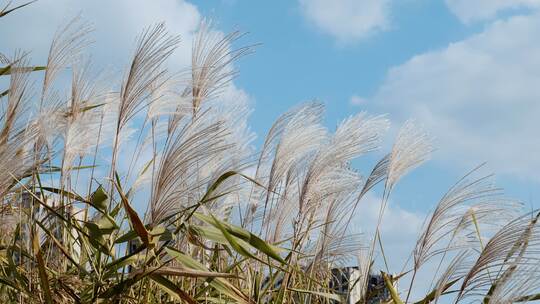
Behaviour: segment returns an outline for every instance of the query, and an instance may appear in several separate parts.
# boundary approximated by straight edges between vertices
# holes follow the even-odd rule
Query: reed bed
[[[58,30],[51,43],[47,61],[41,66],[31,65],[30,54],[20,51],[11,56],[1,55],[0,75],[5,85],[0,94],[0,303],[350,303],[352,292],[358,296],[357,303],[409,303],[454,302],[513,303],[539,299],[540,211],[523,212],[520,203],[508,198],[479,167],[466,174],[446,192],[425,221],[408,263],[401,272],[377,271],[374,258],[386,259],[379,233],[394,188],[402,177],[428,160],[433,149],[428,135],[412,120],[402,125],[390,151],[365,176],[350,166],[352,161],[379,150],[390,121],[384,116],[373,116],[362,112],[346,118],[333,131],[323,126],[324,105],[315,101],[301,104],[281,115],[272,126],[258,151],[253,146],[253,135],[246,121],[251,110],[246,104],[221,97],[237,74],[232,63],[253,51],[254,46],[235,47],[242,35],[238,31],[225,35],[213,30],[209,22],[202,23],[192,45],[191,68],[180,71],[168,71],[167,61],[182,39],[168,33],[163,23],[142,30],[123,76],[104,85],[83,52],[90,43],[91,27],[78,17]],[[364,208],[365,196],[376,188],[381,192],[374,236],[361,236],[351,228]],[[358,275],[347,284],[349,292],[340,293],[332,286],[334,270],[352,263],[358,264]],[[427,263],[436,264],[431,289],[417,291],[415,281]],[[370,275],[380,273],[387,295],[382,299],[369,284]],[[22,8],[6,6],[0,13],[0,17]],[[59,75],[68,75],[70,85],[59,85]]]

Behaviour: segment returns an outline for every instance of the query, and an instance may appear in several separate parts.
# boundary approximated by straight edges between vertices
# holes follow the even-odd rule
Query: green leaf
[[[142,273],[144,274],[137,275],[122,281],[116,284],[111,286],[98,295],[98,298],[105,299],[121,295],[125,292],[125,290],[132,286],[142,279],[150,274],[151,273]]]
[[[36,256],[37,263],[39,276],[40,280],[41,290],[43,291],[45,300],[47,304],[53,304],[52,297],[47,275],[45,263],[42,255],[38,237],[33,233],[32,239],[33,249]]]
[[[218,291],[237,301],[239,303],[243,303],[250,304],[249,298],[225,279],[223,278],[216,278],[209,282],[209,285]],[[197,270],[201,270],[205,271],[209,270],[205,266],[196,260],[172,247],[166,247],[165,249],[168,254],[177,260],[181,263],[186,267]]]
[[[88,201],[81,196],[75,193],[60,189],[52,187],[41,187],[40,189],[43,191],[45,191],[57,194],[74,200],[82,202],[86,202]]]
[[[172,240],[173,236],[171,231],[162,226],[158,226],[153,228],[149,231],[149,233],[153,242],[156,242],[156,240],[161,241],[167,241]]]
[[[130,241],[134,239],[138,236],[136,231],[132,230],[129,230],[129,231],[121,236],[115,240],[115,243],[118,244]]]
[[[540,300],[540,294],[531,294],[533,295],[529,295],[521,297],[513,301],[516,302],[528,302],[533,301]]]
[[[29,72],[45,70],[47,68],[44,66],[36,66],[34,67],[17,67],[17,71],[18,70],[22,72]],[[8,66],[0,68],[0,76],[3,76],[12,74],[13,70],[11,65],[8,65]]]
[[[101,185],[94,191],[91,196],[90,201],[94,207],[103,213],[107,213],[108,203],[108,196],[107,194]]]
[[[143,259],[144,259],[144,255],[140,254],[146,247],[142,246],[141,245],[138,249],[133,252],[108,264],[104,267],[107,271],[105,275],[103,276],[106,278],[112,277],[113,275],[117,274],[118,269],[119,269],[125,266],[132,265]]]
[[[28,2],[15,7],[14,8],[8,9],[7,6],[1,11],[0,12],[0,17],[3,17],[8,14],[16,10],[26,6],[37,1],[38,0],[34,0],[29,2]],[[9,3],[8,4],[9,6]]]
[[[100,107],[104,106],[105,104],[106,103],[102,103],[100,104],[96,104],[88,106],[82,108],[81,111],[84,112]]]
[[[414,303],[415,304],[427,304],[433,301],[435,298],[437,294],[437,288],[436,288],[433,290],[428,294],[421,300]],[[461,279],[455,279],[445,284],[445,285],[441,291],[441,294],[453,285]]]
[[[132,272],[132,275],[135,275],[146,272],[150,272],[154,274],[183,277],[202,278],[239,278],[236,275],[228,273],[222,273],[202,270],[198,270],[181,267],[174,267],[159,266],[155,267],[147,267],[143,269],[139,269]]]
[[[281,256],[277,252],[278,248],[270,244],[269,244],[252,233],[240,227],[224,222],[220,221],[214,217],[201,214],[202,213],[195,213],[194,216],[200,220],[209,224],[223,231],[220,227],[222,227],[227,233],[236,237],[250,244],[252,247],[265,254],[269,257],[285,265],[285,262]],[[227,240],[230,241],[230,236],[229,238],[224,234]]]
[[[237,242],[236,238],[231,235],[220,221],[218,221],[212,214],[213,224],[213,225],[221,231],[224,236],[227,240],[230,246],[236,251],[242,255],[256,260],[259,260],[256,256],[251,253],[247,248],[238,242]]]
[[[226,245],[228,244],[228,240],[224,237],[222,232],[218,229],[212,226],[207,226],[189,225],[187,229],[189,233],[207,240],[209,240],[219,244]]]
[[[85,225],[89,235],[88,240],[94,247],[96,249],[110,256],[114,254],[110,251],[108,242],[106,241],[105,237],[111,234],[115,230],[119,229],[113,218],[106,214],[102,214],[99,218],[92,222],[86,222]]]
[[[255,301],[259,302],[260,298],[261,284],[261,274],[257,272],[256,272],[252,275],[254,275],[253,285],[252,286],[253,293],[253,297],[255,300]]]
[[[182,300],[192,304],[198,303],[192,297],[171,281],[161,275],[155,273],[150,275],[150,278],[157,283],[160,288],[173,297],[178,300]]]
[[[114,219],[108,215],[106,214],[102,214],[101,216],[94,221],[85,223],[85,225],[89,230],[91,233],[95,233],[100,235],[111,234],[111,233],[119,228]]]
[[[188,209],[192,209],[191,213],[185,218],[186,221],[190,219],[192,215],[196,212],[199,207],[222,196],[222,194],[217,195],[213,197],[213,192],[224,182],[228,179],[236,175],[238,175],[254,183],[259,186],[265,188],[256,181],[250,177],[238,172],[234,171],[227,171],[216,179],[208,189],[205,194],[199,202],[193,206]],[[161,223],[165,222],[171,219],[173,216],[174,215],[164,218]]]
[[[152,238],[154,241],[156,238],[160,241],[164,241],[171,240],[172,238],[172,233],[168,230],[161,226],[157,226],[159,227],[155,227],[149,231],[149,234]],[[137,231],[133,230],[129,230],[129,231],[117,238],[115,241],[117,244],[126,242],[134,239],[138,237]],[[146,227],[148,231],[148,225],[144,226]]]
[[[398,292],[395,287],[394,287],[392,278],[387,274],[381,271],[381,274],[382,276],[386,287],[389,292],[394,304],[404,304],[400,297],[399,296]]]
[[[301,293],[305,293],[310,294],[317,296],[322,297],[335,301],[339,303],[342,303],[342,300],[340,296],[336,294],[331,293],[323,292],[308,290],[292,288],[288,288],[289,290]]]
[[[154,245],[151,241],[151,237],[149,233],[135,210],[131,206],[127,198],[124,194],[120,186],[118,174],[116,174],[117,181],[115,184],[121,199],[122,204],[125,210],[129,220],[133,228],[146,246],[150,248],[154,247]]]
[[[109,288],[100,295],[101,298],[107,298],[113,296],[122,294],[125,290],[145,277],[149,276],[151,279],[156,278],[161,283],[165,282],[160,277],[161,274],[168,275],[190,277],[221,277],[229,274],[220,274],[218,273],[183,269],[159,266],[157,267],[150,267],[137,270],[131,273],[129,278]],[[170,289],[178,292],[179,288],[173,289],[171,284],[163,283]],[[185,300],[188,298],[181,298]]]

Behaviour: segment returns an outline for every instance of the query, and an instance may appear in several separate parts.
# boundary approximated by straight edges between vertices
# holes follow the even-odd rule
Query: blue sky
[[[213,19],[216,30],[227,32],[234,30],[249,32],[237,45],[261,43],[254,54],[241,59],[236,65],[240,72],[233,89],[249,98],[254,108],[250,123],[260,142],[276,117],[292,106],[304,101],[317,99],[325,103],[327,108],[327,125],[331,128],[344,118],[359,111],[367,111],[373,114],[388,113],[395,129],[407,119],[416,118],[434,138],[437,150],[432,161],[403,180],[395,196],[401,206],[413,211],[423,211],[434,204],[452,182],[477,164],[487,161],[486,173],[494,172],[508,193],[533,205],[539,197],[540,143],[536,130],[540,129],[540,91],[536,89],[540,76],[540,42],[533,38],[540,33],[540,0],[404,0],[343,0],[253,1],[237,0],[189,1],[185,0],[133,1],[124,0],[110,1],[41,0],[25,10],[4,19],[0,34],[5,42],[0,47],[0,51],[9,54],[15,46],[30,51],[36,63],[44,61],[50,41],[57,27],[79,13],[94,26],[94,43],[89,51],[96,67],[113,75],[120,74],[133,48],[134,38],[144,27],[164,20],[171,33],[180,34],[183,42],[171,61],[171,70],[189,65],[190,41],[202,18]],[[355,165],[367,171],[376,160],[376,156],[358,161]],[[393,135],[391,131],[387,138],[390,144]]]
[[[244,39],[245,43],[262,43],[255,54],[241,60],[238,64],[241,73],[236,83],[252,97],[255,109],[252,119],[252,126],[259,135],[264,134],[275,118],[293,104],[310,99],[319,99],[327,104],[327,123],[330,128],[341,119],[357,111],[367,111],[371,113],[388,113],[396,126],[406,118],[408,113],[394,113],[400,111],[376,104],[383,99],[377,97],[391,70],[422,54],[445,51],[449,46],[483,34],[495,24],[524,16],[537,19],[535,8],[539,5],[537,1],[500,1],[499,7],[494,1],[471,1],[465,12],[456,13],[461,1],[436,1],[418,0],[394,1],[356,1],[359,5],[349,1],[321,1],[320,10],[329,9],[325,6],[358,6],[360,10],[368,2],[384,2],[387,18],[384,28],[371,30],[364,36],[358,37],[354,34],[342,35],[323,28],[307,15],[305,4],[292,1],[278,1],[266,2],[237,0],[233,1],[195,1],[203,15],[213,19],[221,30],[228,31],[235,30],[248,31],[249,35]],[[398,189],[400,204],[412,210],[422,210],[431,205],[458,176],[477,164],[488,161],[486,173],[491,171],[497,174],[499,183],[509,194],[534,205],[538,198],[537,179],[529,173],[519,174],[497,164],[500,160],[512,162],[511,157],[519,157],[519,152],[505,154],[501,157],[491,157],[488,151],[474,153],[470,160],[455,163],[455,158],[437,155],[454,152],[441,150],[449,146],[447,141],[438,146],[433,161],[409,176]],[[482,117],[468,116],[471,111],[476,112],[475,98],[487,98],[481,94],[477,97],[472,94],[455,102],[464,103],[451,115],[462,116],[472,124],[478,119],[481,124]],[[486,111],[501,117],[497,127],[505,128],[505,117],[513,114],[497,110],[497,104],[505,101],[494,101]],[[436,143],[450,139],[427,127],[436,139]],[[523,106],[517,94],[506,98],[517,107]],[[500,54],[510,59],[509,65],[518,65],[522,63],[512,61],[517,54]],[[480,92],[491,89],[489,83],[473,88]],[[441,89],[440,96],[433,94],[430,103],[436,104],[439,97],[446,93]],[[486,142],[497,135],[494,127],[494,132],[485,132]],[[397,102],[415,104],[415,100],[409,100],[405,97]],[[467,146],[458,153],[463,158],[467,157]],[[363,168],[372,163],[368,160],[356,165]],[[505,77],[505,80],[520,82],[520,78]],[[489,16],[481,16],[492,10],[497,11]],[[468,10],[480,10],[476,15]],[[527,139],[538,142],[538,137]],[[478,81],[483,82],[481,72]],[[539,97],[539,93],[533,93],[533,97]],[[496,142],[492,149],[498,149]],[[508,117],[509,123],[515,118]],[[516,145],[515,150],[523,149]]]
[[[78,13],[95,26],[94,43],[89,52],[96,68],[118,75],[126,65],[137,35],[144,27],[164,20],[171,33],[181,34],[183,42],[171,61],[171,69],[186,67],[189,62],[190,42],[199,23],[205,17],[213,20],[216,30],[226,32],[234,30],[249,32],[237,45],[261,43],[254,54],[241,59],[235,66],[241,71],[231,90],[249,100],[254,108],[250,121],[260,143],[274,120],[287,109],[301,102],[316,99],[324,102],[327,108],[326,123],[331,129],[342,119],[359,111],[375,114],[387,113],[394,126],[388,135],[387,152],[395,131],[406,119],[415,118],[433,136],[436,149],[432,160],[403,179],[394,194],[386,217],[392,223],[383,237],[396,243],[392,250],[400,251],[413,239],[424,217],[450,185],[470,169],[487,160],[486,173],[496,173],[498,183],[510,195],[538,208],[540,173],[540,39],[540,0],[325,0],[269,1],[227,0],[204,1],[172,0],[101,0],[87,1],[65,0],[41,0],[16,15],[2,19],[0,52],[10,54],[14,46],[31,51],[34,62],[44,62],[51,38],[59,25]],[[382,153],[359,160],[354,164],[366,173]]]
[[[392,196],[391,205],[384,221],[391,224],[382,234],[393,271],[397,271],[407,257],[423,219],[444,193],[458,178],[480,163],[487,162],[484,173],[495,173],[497,184],[505,189],[507,194],[524,202],[527,209],[539,206],[540,156],[540,91],[537,84],[540,80],[540,43],[536,37],[540,37],[540,1],[530,0],[413,0],[259,1],[226,0],[222,1],[193,1],[203,15],[213,19],[221,31],[248,30],[249,34],[241,43],[261,43],[255,54],[243,59],[237,64],[241,74],[234,83],[249,95],[255,107],[251,122],[260,142],[274,119],[292,105],[311,99],[323,100],[327,108],[326,122],[330,129],[342,119],[361,110],[376,114],[387,113],[394,127],[389,136],[387,150],[395,131],[406,119],[416,118],[434,138],[436,150],[432,160],[403,179]],[[381,154],[359,160],[354,164],[366,173]],[[374,219],[360,213],[356,223],[368,233]],[[367,199],[361,213],[376,213],[368,203],[377,203],[377,198]],[[429,282],[428,270],[421,282]],[[381,15],[372,20],[369,15]]]

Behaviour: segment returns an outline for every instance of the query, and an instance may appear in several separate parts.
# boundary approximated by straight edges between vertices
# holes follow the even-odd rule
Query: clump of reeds
[[[324,106],[314,101],[300,105],[280,116],[270,129],[259,152],[252,147],[253,136],[247,125],[248,106],[243,102],[221,98],[236,73],[232,62],[253,50],[252,46],[233,48],[240,32],[223,35],[204,22],[193,43],[191,68],[179,72],[167,70],[167,60],[181,41],[178,37],[169,35],[162,23],[148,28],[139,36],[125,74],[111,87],[100,86],[83,54],[92,28],[77,18],[58,31],[51,44],[47,62],[42,66],[33,66],[27,53],[19,52],[10,57],[2,55],[0,75],[10,83],[0,94],[0,302],[7,303],[330,303],[352,301],[354,295],[356,303],[372,303],[376,297],[369,283],[376,251],[385,254],[379,233],[392,191],[402,177],[428,159],[432,149],[428,136],[411,120],[401,128],[390,152],[377,162],[369,175],[364,176],[351,167],[351,161],[379,149],[382,137],[390,125],[386,117],[360,113],[343,120],[333,132],[322,125]],[[453,185],[427,219],[404,271],[396,274],[382,272],[386,292],[380,300],[389,303],[430,303],[446,298],[456,302],[480,300],[486,303],[509,303],[539,299],[538,253],[540,242],[537,210],[523,216],[518,203],[509,199],[477,168]],[[376,231],[368,243],[351,228],[367,194],[375,187],[383,188]],[[358,257],[357,273],[346,285],[350,293],[337,291],[333,286],[335,271]],[[415,291],[415,279],[429,261],[437,265],[431,289]],[[68,93],[55,88],[58,75],[72,73]],[[13,12],[11,7],[4,7],[0,16]],[[407,282],[398,289],[397,281]]]

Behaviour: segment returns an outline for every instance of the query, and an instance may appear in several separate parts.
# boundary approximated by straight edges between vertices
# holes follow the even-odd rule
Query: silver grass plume
[[[349,226],[352,220],[356,210],[361,200],[364,196],[367,193],[375,186],[386,179],[388,172],[388,168],[390,164],[390,154],[387,154],[377,162],[367,179],[364,182],[353,204],[352,209],[349,213],[349,217],[345,224],[345,228]]]
[[[166,83],[166,71],[163,65],[167,59],[173,52],[179,42],[179,37],[172,37],[167,34],[164,24],[161,23],[148,28],[139,36],[136,49],[128,71],[124,78],[121,88],[119,97],[115,141],[113,145],[113,155],[111,165],[111,174],[113,173],[119,146],[118,139],[119,135],[130,120],[142,110],[146,105],[145,100],[150,96],[152,89],[158,88]]]
[[[48,101],[39,110],[32,122],[37,132],[35,151],[36,154],[40,154],[45,149],[47,153],[44,157],[50,157],[51,154],[57,142],[61,139],[66,127],[66,109],[65,100],[64,100],[58,96],[57,92],[51,92],[51,90],[44,99]],[[39,158],[42,156],[37,156],[35,157]]]
[[[203,112],[191,122],[178,129],[172,140],[168,143],[156,171],[150,206],[149,222],[153,224],[159,224],[163,219],[184,207],[198,201],[201,189],[209,180],[199,180],[199,173],[197,167],[206,165],[222,150],[227,149],[228,145],[223,140],[226,135],[222,127],[222,121],[207,121],[206,112]]]
[[[208,178],[211,181],[216,181],[223,172],[232,172],[247,173],[253,167],[255,159],[254,158],[255,153],[252,145],[255,135],[249,128],[247,120],[251,111],[246,100],[242,98],[238,98],[235,100],[224,100],[216,99],[208,104],[210,114],[212,114],[211,121],[221,121],[223,130],[225,135],[223,139],[227,148],[217,153],[211,162],[200,169],[200,175],[202,179]],[[214,214],[225,214],[224,210],[228,209],[234,204],[244,204],[248,199],[251,182],[239,176],[233,176],[220,184],[219,188],[215,190],[217,195],[226,192],[234,192],[230,195],[226,195],[212,202],[208,206]]]
[[[242,36],[242,33],[236,31],[226,35],[211,29],[211,22],[203,21],[193,43],[192,49],[191,82],[189,86],[191,92],[194,117],[201,107],[202,103],[219,95],[226,88],[237,73],[232,67],[232,63],[241,57],[253,51],[253,46],[247,46],[236,49],[231,49],[231,44]]]
[[[277,118],[268,132],[266,136],[258,158],[254,176],[255,180],[262,184],[268,185],[271,168],[274,166],[276,149],[286,127],[299,111],[309,104],[302,104],[289,110]],[[252,188],[249,200],[249,205],[244,221],[244,225],[253,224],[254,217],[257,211],[258,206],[258,202],[265,199],[264,196],[265,192],[259,187],[252,186]]]
[[[360,175],[349,168],[349,162],[355,158],[377,149],[380,143],[382,133],[388,128],[388,121],[382,117],[369,117],[364,113],[360,113],[343,121],[338,127],[335,134],[326,139],[324,143],[307,165],[306,173],[300,182],[300,192],[298,214],[294,222],[295,236],[302,247],[302,239],[306,239],[310,234],[318,235],[315,255],[317,259],[325,259],[330,256],[334,256],[336,262],[342,257],[346,257],[349,250],[360,246],[359,240],[353,235],[347,233],[348,224],[337,223],[340,210],[350,210],[356,190],[361,185],[362,179]],[[322,225],[318,234],[313,228]]]
[[[334,267],[339,266],[343,266],[351,260],[362,248],[362,241],[361,234],[353,233],[342,234],[341,231],[335,231],[321,230],[318,235],[319,236],[315,249],[306,251],[315,254],[312,260],[312,264],[315,268],[319,269],[329,265]],[[325,226],[333,227],[327,224]]]
[[[350,289],[352,293],[355,293],[361,299],[365,299],[367,295],[368,279],[369,281],[371,266],[371,261],[369,255],[369,250],[366,248],[362,248],[356,252],[357,256],[356,259],[358,263],[358,277],[355,277],[352,285]]]
[[[266,186],[267,192],[264,200],[263,219],[263,228],[268,232],[270,220],[276,215],[272,210],[284,210],[282,204],[288,202],[283,200],[278,200],[275,206],[272,197],[276,193],[286,193],[290,180],[294,180],[299,174],[298,170],[302,170],[304,162],[307,162],[325,140],[327,136],[326,130],[321,124],[322,116],[324,109],[323,105],[319,103],[308,103],[298,109],[284,128],[281,136],[275,147],[275,154],[272,160]],[[284,189],[277,189],[283,185]],[[286,174],[288,176],[285,181]]]
[[[341,122],[331,140],[330,146],[325,147],[317,163],[321,168],[331,166],[334,164],[339,165],[345,164],[351,160],[359,157],[367,153],[375,151],[380,148],[381,140],[382,136],[389,126],[389,121],[383,116],[368,116],[365,112],[361,112],[348,118]]]
[[[326,137],[326,129],[321,125],[324,106],[319,103],[307,103],[305,107],[301,107],[291,119],[283,131],[283,133],[277,145],[269,177],[268,190],[274,190],[276,186],[290,168],[295,166],[300,161],[304,160],[308,154],[318,149]]]
[[[334,193],[347,192],[354,191],[358,186],[357,182],[359,178],[357,174],[348,169],[350,161],[367,153],[377,150],[380,146],[382,135],[389,127],[389,123],[387,119],[382,116],[378,116],[368,117],[364,111],[341,122],[335,133],[330,139],[319,151],[311,164],[304,182],[302,196],[302,201],[307,200],[313,195],[323,198]],[[350,183],[335,183],[336,180],[345,177],[344,181],[350,180]],[[315,193],[312,189],[316,189]],[[346,178],[353,177],[352,179]]]
[[[209,121],[221,121],[226,132],[225,141],[232,147],[227,151],[220,152],[225,155],[216,163],[208,169],[214,175],[231,170],[245,170],[239,167],[240,163],[246,162],[249,158],[250,167],[253,161],[254,149],[252,143],[255,138],[255,134],[250,129],[248,125],[248,119],[252,111],[249,106],[248,101],[239,96],[232,95],[230,100],[225,100],[217,99],[212,102],[208,103],[208,113],[213,117],[209,117]],[[228,155],[226,153],[233,153]]]
[[[137,47],[126,76],[124,78],[121,89],[118,116],[118,131],[145,106],[144,101],[150,95],[152,86],[155,88],[165,84],[165,77],[166,71],[163,67],[165,60],[172,54],[180,40],[179,37],[170,37],[167,33],[164,24],[160,23],[152,27],[147,28],[138,38]]]
[[[176,76],[167,76],[162,83],[150,84],[150,92],[146,102],[148,109],[144,120],[139,128],[137,140],[133,148],[134,152],[131,157],[126,177],[126,181],[130,179],[131,175],[134,171],[144,169],[140,167],[141,158],[146,153],[150,152],[152,155],[152,160],[156,158],[158,153],[157,149],[159,144],[168,139],[171,134],[168,125],[168,121],[162,117],[170,118],[181,118],[191,113],[191,108],[190,103],[179,95],[176,88],[179,84]],[[189,106],[183,113],[180,107],[186,102]],[[138,186],[142,185],[140,182]]]
[[[59,72],[64,68],[75,63],[75,61],[79,59],[81,53],[90,43],[88,35],[92,30],[90,24],[81,21],[81,17],[77,16],[61,27],[57,30],[50,46],[45,73],[43,81],[40,104],[42,105],[44,102],[50,87],[57,77]]]
[[[467,297],[479,297],[490,298],[497,290],[498,286],[503,285],[507,286],[525,276],[530,278],[537,277],[534,281],[529,282],[529,284],[538,284],[538,272],[530,273],[533,266],[537,266],[540,249],[540,230],[538,226],[538,221],[540,214],[537,210],[517,218],[501,228],[488,242],[464,278],[455,301],[457,302]]]
[[[390,155],[386,185],[387,190],[391,190],[400,178],[429,159],[430,155],[433,150],[429,137],[422,129],[417,126],[414,120],[408,120],[400,129]]]
[[[0,198],[3,198],[17,182],[14,178],[19,178],[30,170],[34,168],[35,162],[31,156],[29,149],[35,138],[36,130],[33,124],[25,124],[30,118],[27,114],[29,97],[31,97],[31,92],[29,82],[29,70],[24,68],[28,66],[28,61],[22,54],[18,53],[12,62],[9,89],[7,99],[5,106],[0,108],[0,162],[1,166],[0,183]]]
[[[459,249],[476,249],[475,242],[480,235],[479,227],[484,227],[484,223],[494,226],[504,223],[513,218],[515,214],[514,210],[521,206],[513,200],[504,197],[501,189],[496,187],[491,179],[491,175],[475,178],[474,175],[481,166],[479,166],[467,174],[448,190],[448,192],[444,195],[427,221],[413,251],[413,274],[409,294],[417,272],[422,265],[434,256],[442,254],[441,263],[449,252]],[[464,238],[468,238],[474,241],[459,242]]]
[[[417,167],[430,158],[430,155],[433,150],[430,140],[426,132],[417,126],[413,120],[407,120],[399,130],[391,152],[387,157],[385,157],[377,164],[365,185],[362,193],[365,193],[365,189],[371,188],[376,183],[385,178],[385,191],[382,199],[377,226],[378,231],[386,206],[390,194],[397,181],[410,171]],[[384,174],[386,170],[386,176]]]
[[[0,121],[2,123],[0,133],[0,145],[6,144],[10,139],[13,134],[19,132],[21,128],[23,128],[24,119],[23,115],[28,111],[28,103],[30,96],[29,71],[25,69],[29,62],[24,54],[16,54],[11,67],[12,72],[10,77],[8,94],[7,99],[7,104],[2,109]]]
[[[437,281],[435,288],[435,293],[433,298],[433,302],[437,303],[439,299],[443,292],[447,290],[449,286],[454,285],[454,281],[459,280],[465,275],[468,268],[470,266],[467,262],[468,258],[471,254],[471,251],[467,250],[463,250],[458,253],[450,262],[442,274]]]
[[[280,192],[279,201],[276,203],[277,207],[273,211],[271,215],[268,216],[266,220],[268,224],[272,228],[267,238],[271,243],[276,243],[288,238],[293,234],[290,223],[293,221],[294,216],[298,211],[298,205],[294,203],[298,201],[299,193],[299,188],[292,185],[297,181],[293,179],[292,181],[286,181],[284,187],[287,191]],[[262,217],[262,212],[259,216]]]
[[[169,78],[160,86],[152,89],[152,95],[147,114],[150,119],[159,118],[163,116],[176,117],[180,119],[192,113],[192,108],[190,100],[188,96],[182,92],[178,92],[179,81],[174,78]]]
[[[489,297],[488,298],[490,304],[504,304],[526,302],[537,300],[540,289],[540,267],[537,259],[535,259],[530,261],[530,265],[518,265],[516,270],[512,271],[504,280],[500,280]]]
[[[313,213],[311,221],[317,221],[322,215],[324,218],[324,210],[333,208],[332,204],[345,204],[349,208],[352,201],[348,195],[354,192],[361,184],[362,179],[359,174],[349,169],[349,162],[355,158],[379,148],[382,134],[387,130],[389,123],[383,116],[368,117],[365,113],[360,113],[341,122],[335,133],[324,146],[320,149],[307,169],[307,173],[303,181],[300,200],[300,211],[308,214],[315,210],[323,211],[323,214]],[[327,213],[325,222],[335,222],[333,216],[327,218],[334,213]],[[346,225],[336,229],[343,233],[347,230]],[[348,199],[344,199],[341,194],[345,194]],[[323,205],[326,200],[329,205]],[[345,237],[342,233],[340,237]]]
[[[69,106],[64,113],[66,122],[66,129],[64,133],[64,151],[62,167],[64,177],[66,178],[74,163],[75,158],[82,158],[90,153],[94,152],[95,148],[100,142],[102,138],[100,132],[103,126],[103,112],[104,104],[98,104],[98,98],[103,98],[103,94],[98,91],[95,79],[90,79],[89,72],[90,63],[82,61],[74,67],[71,90],[71,97]]]
[[[372,257],[378,237],[379,228],[381,224],[384,213],[386,209],[390,193],[399,179],[415,168],[419,166],[424,162],[428,160],[433,149],[429,138],[425,131],[418,127],[413,120],[407,120],[399,130],[391,152],[386,161],[386,157],[379,162],[372,173],[382,173],[385,168],[387,170],[384,192],[381,203],[376,228],[376,233],[371,245],[371,252],[370,257]],[[375,177],[371,180],[378,181],[381,177],[381,175]],[[413,284],[416,272],[415,271],[411,280],[411,285]],[[406,303],[410,295],[410,288],[405,301]]]
[[[352,213],[352,205],[357,194],[356,191],[350,191],[344,190],[320,199],[324,202],[318,206],[311,219],[315,226],[320,226],[317,232],[317,243],[313,251],[309,250],[306,252],[312,252],[314,257],[312,263],[318,267],[326,265],[331,265],[334,267],[342,265],[354,258],[357,253],[362,250],[362,243],[361,234],[354,233],[349,225],[350,223],[343,220],[343,215]],[[350,182],[343,178],[342,180],[336,179],[336,183],[343,183],[350,186],[350,188],[357,188],[361,183],[361,179],[358,175],[357,182]]]
[[[375,165],[363,186],[361,191],[357,200],[359,201],[366,193],[370,191],[373,187],[386,179],[388,175],[388,169],[390,165],[390,160],[391,154],[387,154],[376,163],[378,164]]]
[[[506,222],[515,216],[515,210],[520,208],[520,204],[503,196],[502,189],[496,187],[492,181],[490,175],[477,178],[472,177],[479,168],[475,168],[452,186],[439,202],[418,239],[414,251],[414,266],[416,270],[424,263],[433,256],[453,249],[459,231],[463,231],[470,227],[476,230],[476,225],[484,224],[494,225]],[[450,242],[441,247],[441,242]]]

